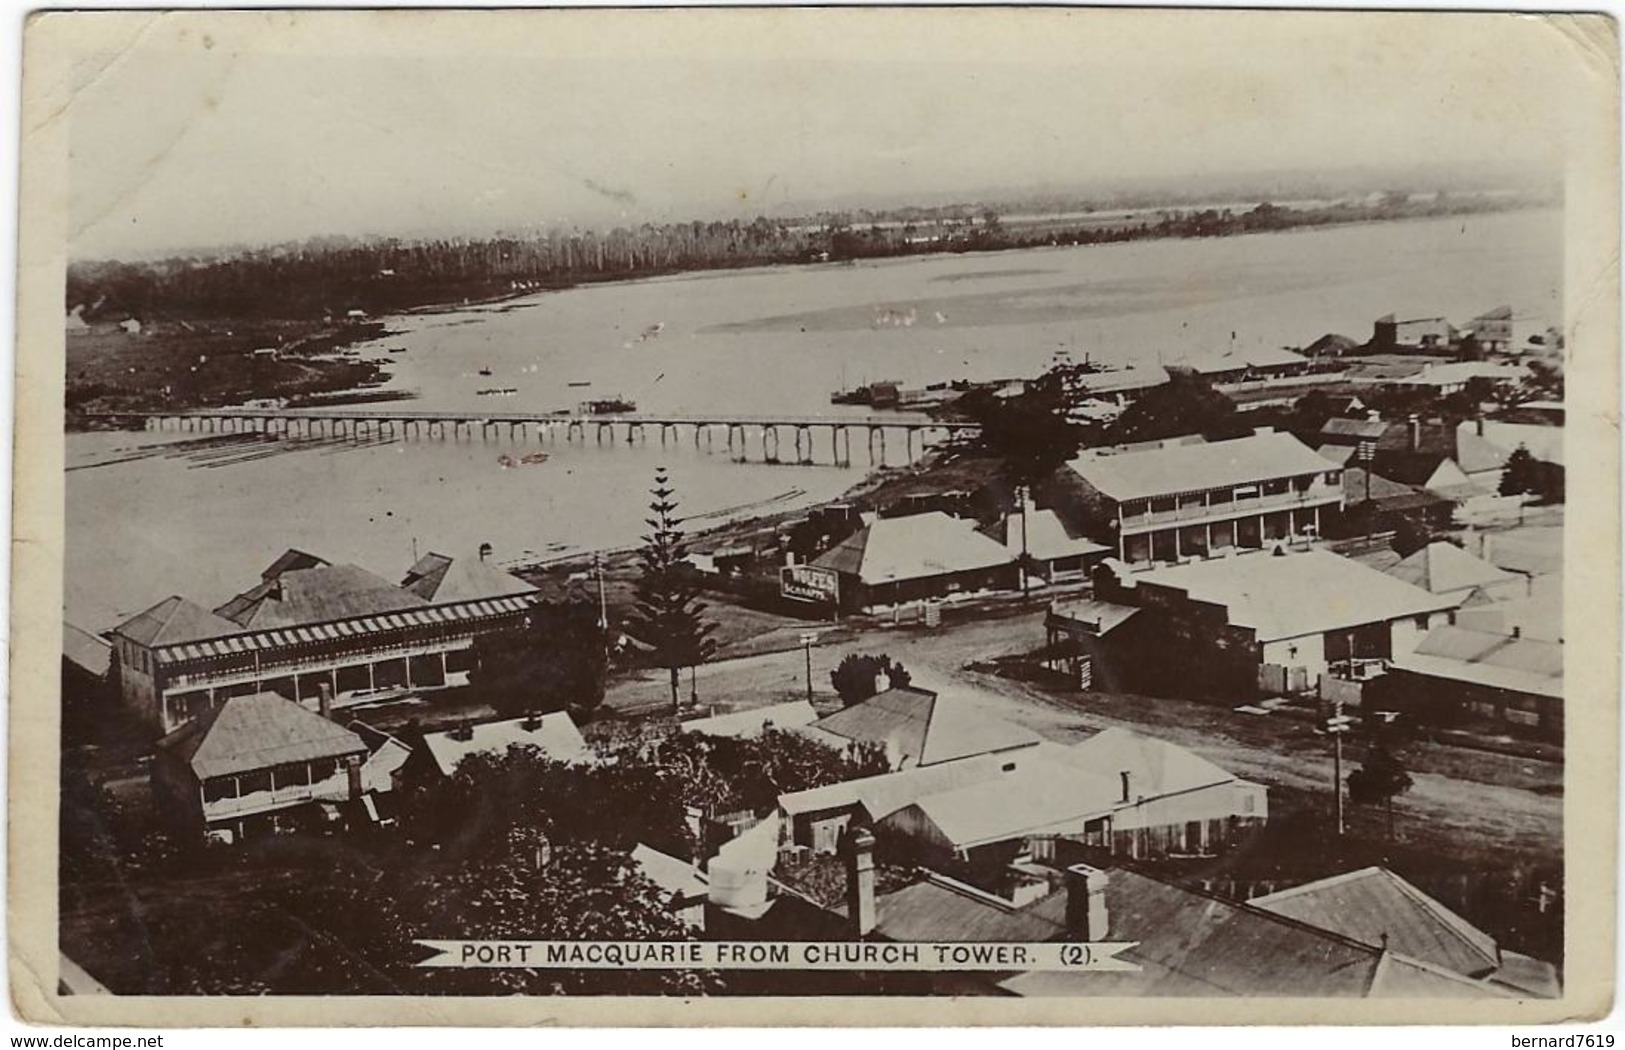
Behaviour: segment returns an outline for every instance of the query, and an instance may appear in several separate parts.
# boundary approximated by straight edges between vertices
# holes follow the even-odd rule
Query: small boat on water
[[[387,352],[393,354],[397,354],[406,352],[406,348],[402,347],[391,347],[387,348]]]
[[[617,396],[608,398],[588,400],[581,403],[579,407],[579,413],[583,415],[607,415],[637,412],[637,404],[633,401]]]
[[[483,367],[478,370],[478,375],[488,377],[492,375],[492,370],[488,367]]]
[[[572,388],[579,388],[590,387],[593,383],[590,381],[569,381],[568,386]]]

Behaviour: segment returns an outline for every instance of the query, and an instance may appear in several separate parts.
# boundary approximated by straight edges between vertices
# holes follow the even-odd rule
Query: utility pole
[[[600,608],[599,628],[606,634],[606,645],[608,624],[607,615],[607,602],[603,570],[603,562],[601,554],[594,552],[593,557],[593,564],[597,579]]]
[[[1336,833],[1340,839],[1345,833],[1345,826],[1343,792],[1342,761],[1343,748],[1342,738],[1352,727],[1353,717],[1343,715],[1342,701],[1335,701],[1332,714],[1324,723],[1324,732],[1332,736],[1334,743],[1334,791],[1336,822]]]
[[[804,648],[806,663],[806,698],[810,704],[813,700],[813,692],[811,658],[811,649],[818,637],[818,633],[814,631],[801,632],[800,641]]]
[[[1376,442],[1372,440],[1361,440],[1357,449],[1357,458],[1363,464],[1364,486],[1364,517],[1366,521],[1366,540],[1369,545],[1372,533],[1372,527],[1370,501],[1370,481],[1372,466],[1376,449]]]

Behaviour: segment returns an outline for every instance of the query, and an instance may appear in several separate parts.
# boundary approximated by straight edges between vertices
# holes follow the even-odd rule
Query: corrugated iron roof
[[[1227,607],[1229,623],[1252,628],[1260,642],[1300,637],[1400,619],[1454,608],[1455,602],[1328,551],[1311,550],[1281,554],[1256,553],[1201,561],[1132,574],[1139,584],[1150,583],[1186,591],[1191,599]]]
[[[424,743],[440,772],[447,776],[452,775],[460,763],[470,755],[478,753],[504,754],[512,746],[535,747],[548,758],[560,762],[588,761],[593,755],[569,713],[560,711],[542,715],[475,724],[467,728],[467,739],[461,739],[457,730],[424,734]]]
[[[1387,570],[1388,574],[1436,594],[1453,594],[1484,585],[1502,583],[1518,579],[1516,575],[1482,560],[1451,543],[1438,540],[1415,552]]]
[[[722,737],[737,737],[742,738],[758,736],[768,728],[783,729],[808,726],[820,717],[810,703],[803,699],[781,704],[733,712],[680,722],[678,728],[682,731]]]
[[[1070,468],[1102,494],[1119,501],[1274,479],[1316,474],[1336,467],[1289,433],[1269,433],[1223,441],[1083,457],[1073,460]]]
[[[63,628],[62,656],[94,677],[105,677],[111,665],[112,645],[104,639],[64,621]]]
[[[1373,866],[1253,899],[1250,905],[1337,933],[1369,946],[1385,949],[1471,977],[1483,977],[1501,965],[1496,940],[1389,870]]]
[[[979,570],[1010,564],[1015,558],[1003,545],[976,531],[976,523],[935,511],[902,517],[877,519],[814,561],[814,565],[857,577],[868,585]]]
[[[261,651],[297,644],[317,643],[359,636],[385,628],[374,621],[343,621],[299,627],[292,630],[245,632],[239,626],[228,621],[222,621],[234,635],[207,641],[165,647],[158,655],[167,661],[176,662],[223,655]],[[522,611],[531,606],[527,595],[489,601],[412,609],[392,618],[399,628],[427,626],[459,619],[481,618]],[[363,628],[362,622],[374,622],[374,628]]]
[[[113,633],[142,646],[155,648],[215,637],[240,631],[240,626],[181,596],[172,596],[114,628]]]
[[[812,723],[812,728],[852,740],[880,744],[897,753],[906,764],[925,766],[1037,744],[1040,738],[1028,730],[979,712],[961,697],[942,697],[938,693],[910,686],[891,689]]]
[[[897,942],[999,942],[1041,942],[1061,939],[1065,932],[1064,923],[1032,906],[1017,908],[969,886],[937,875],[876,898],[876,934]]]
[[[274,579],[262,583],[220,607],[217,613],[248,629],[277,628],[371,616],[383,612],[419,607],[428,604],[424,599],[354,565],[324,565],[318,567],[286,570]]]
[[[438,604],[532,593],[537,590],[534,586],[499,568],[477,558],[463,557],[458,558],[431,552],[421,558],[408,572],[401,584],[401,588],[426,600]]]
[[[1395,655],[1391,661],[1394,667],[1415,673],[1559,699],[1563,697],[1563,647],[1561,643],[1447,625],[1433,628],[1412,653]]]
[[[367,744],[359,735],[277,694],[262,693],[229,699],[161,739],[157,746],[184,761],[200,780],[258,770],[285,764],[368,752]]]

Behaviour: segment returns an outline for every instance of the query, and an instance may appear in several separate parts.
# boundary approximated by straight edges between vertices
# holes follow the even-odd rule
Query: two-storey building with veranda
[[[474,661],[473,646],[479,637],[519,626],[538,593],[532,585],[479,559],[429,554],[416,562],[397,585],[354,565],[335,564],[302,551],[289,550],[262,572],[260,582],[212,611],[181,596],[171,596],[113,629],[117,683],[122,700],[159,734],[168,733],[233,697],[272,692],[316,711],[327,693],[335,707],[464,683]]]
[[[1080,520],[1085,532],[1114,548],[1119,559],[1129,562],[1176,561],[1230,548],[1260,548],[1272,541],[1320,534],[1323,515],[1343,507],[1342,467],[1320,456],[1290,434],[1263,431],[1244,438],[1215,442],[1180,443],[1128,450],[1093,449],[1056,473],[1049,500]]]

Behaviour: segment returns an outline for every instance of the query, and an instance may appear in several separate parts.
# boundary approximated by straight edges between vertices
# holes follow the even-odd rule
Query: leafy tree
[[[1540,494],[1542,487],[1540,464],[1524,444],[1520,444],[1508,457],[1501,478],[1498,491],[1503,496],[1526,494]]]
[[[1235,403],[1201,377],[1175,372],[1167,383],[1147,391],[1132,403],[1107,429],[1107,439],[1114,443],[1156,440],[1196,433],[1212,437],[1229,435],[1234,428]]]
[[[650,648],[656,662],[668,670],[673,710],[679,708],[680,669],[705,662],[716,652],[715,625],[701,618],[706,606],[697,600],[698,588],[684,566],[685,551],[674,492],[665,468],[657,468],[650,507],[654,516],[646,520],[652,532],[646,535],[641,557],[643,572],[636,586],[636,606],[627,624],[628,634]]]
[[[1388,837],[1393,839],[1393,798],[1410,790],[1413,780],[1397,756],[1381,742],[1373,744],[1367,753],[1361,767],[1348,774],[1347,778],[1350,800],[1361,805],[1385,805],[1387,812]]]
[[[603,700],[607,670],[606,640],[594,607],[581,602],[541,603],[528,611],[521,628],[488,636],[476,643],[477,663],[470,675],[470,685],[498,712],[509,717],[525,714],[539,714],[571,708],[581,711],[593,711]]]
[[[831,683],[846,708],[877,695],[877,676],[883,671],[887,674],[893,687],[903,687],[910,684],[911,677],[901,663],[895,662],[887,655],[873,655],[850,653],[831,672]]]
[[[1067,410],[1082,387],[1081,365],[1052,368],[1018,396],[1000,399],[983,390],[962,400],[962,409],[980,425],[980,442],[985,450],[1001,459],[1003,477],[1022,495],[1019,507],[1022,517],[1020,529],[1023,586],[1025,590],[1031,559],[1027,549],[1026,508],[1030,491],[1077,454],[1084,432],[1069,420]]]

